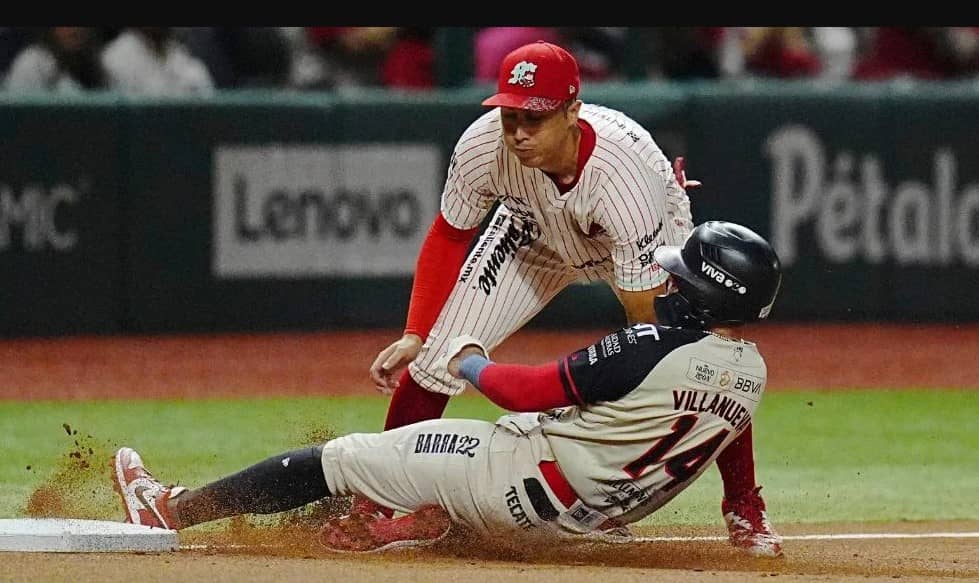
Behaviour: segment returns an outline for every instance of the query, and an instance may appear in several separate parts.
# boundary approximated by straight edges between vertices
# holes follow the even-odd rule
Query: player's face
[[[517,157],[524,166],[535,168],[544,168],[557,162],[562,153],[562,147],[570,135],[570,129],[576,121],[572,109],[563,106],[552,112],[539,112],[510,108],[501,108],[501,117],[505,142],[510,151]]]

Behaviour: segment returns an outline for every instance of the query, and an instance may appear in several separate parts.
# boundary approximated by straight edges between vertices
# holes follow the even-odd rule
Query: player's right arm
[[[493,205],[496,196],[488,195],[489,171],[495,165],[496,145],[500,135],[486,115],[471,125],[461,137],[454,150],[441,200],[440,209],[422,245],[417,262],[405,330],[403,336],[380,352],[370,367],[370,376],[378,390],[388,394],[398,386],[397,377],[406,366],[417,357],[444,304],[456,282],[468,248],[478,229],[479,224]]]
[[[464,261],[467,249],[477,229],[458,229],[449,224],[439,212],[424,241],[418,257],[405,330],[402,337],[380,352],[370,367],[370,375],[379,391],[388,393],[398,387],[397,377],[404,368],[417,357],[427,336],[448,296],[457,278],[448,276],[449,273],[456,274]]]

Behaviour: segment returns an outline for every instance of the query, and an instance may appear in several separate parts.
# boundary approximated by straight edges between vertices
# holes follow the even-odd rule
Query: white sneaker
[[[722,512],[729,531],[729,542],[735,547],[752,556],[774,558],[782,556],[782,538],[774,529],[768,519],[765,504],[759,493],[762,488],[758,487],[738,499],[729,501],[725,498],[722,502]]]
[[[123,447],[118,450],[114,457],[114,489],[120,494],[127,513],[126,522],[167,529],[174,529],[174,522],[167,507],[168,500],[186,490],[182,487],[167,487],[157,481],[145,467],[138,453],[131,448]]]

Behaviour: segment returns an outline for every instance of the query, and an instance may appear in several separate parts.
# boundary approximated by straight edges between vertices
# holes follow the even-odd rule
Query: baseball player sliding
[[[369,515],[328,523],[319,536],[328,548],[346,551],[371,551],[436,541],[456,522],[480,531],[523,530],[554,536],[588,536],[632,523],[659,509],[689,485],[749,427],[766,387],[766,365],[755,344],[742,339],[742,324],[768,317],[780,286],[780,264],[771,246],[754,232],[733,223],[709,222],[695,228],[682,247],[659,245],[654,258],[667,277],[665,294],[654,298],[661,325],[639,324],[619,330],[555,362],[535,366],[493,363],[479,339],[465,335],[450,339],[435,361],[454,379],[468,381],[495,403],[512,411],[547,411],[543,413],[505,415],[495,422],[457,419],[429,420],[376,434],[351,434],[323,444],[278,455],[195,490],[164,486],[151,475],[134,449],[122,448],[115,454],[115,482],[130,522],[176,529],[243,513],[271,513],[296,508],[324,497],[357,494],[407,515],[390,519]],[[780,554],[780,541],[774,536],[767,541],[768,555]]]
[[[530,320],[565,287],[576,281],[606,281],[621,301],[629,324],[657,321],[653,298],[664,291],[667,275],[653,257],[656,247],[681,243],[693,227],[686,187],[698,184],[685,179],[680,162],[675,171],[648,131],[621,112],[579,101],[579,73],[575,58],[559,46],[539,41],[516,49],[501,62],[497,93],[482,103],[495,107],[470,125],[459,139],[450,162],[439,213],[420,251],[404,336],[379,353],[369,371],[379,390],[393,393],[384,428],[391,429],[442,416],[449,397],[464,391],[463,381],[454,378],[438,360],[452,338],[468,333],[490,351]],[[732,543],[752,554],[766,554],[776,535],[765,517],[765,507],[755,480],[751,426],[717,459],[725,490],[722,508]],[[350,519],[358,522],[358,513],[391,515],[390,510],[357,498]],[[475,244],[470,247],[478,227],[495,203],[500,203]]]

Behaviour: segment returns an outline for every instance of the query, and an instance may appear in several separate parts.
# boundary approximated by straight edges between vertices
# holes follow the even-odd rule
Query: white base
[[[0,551],[37,552],[159,552],[176,551],[179,547],[177,531],[118,522],[76,519],[46,518],[42,519],[0,519]]]

